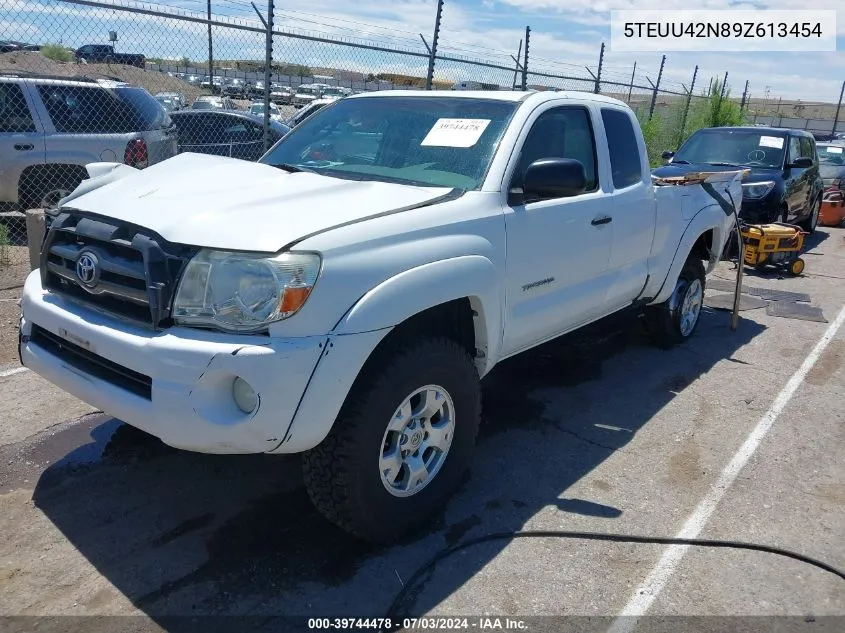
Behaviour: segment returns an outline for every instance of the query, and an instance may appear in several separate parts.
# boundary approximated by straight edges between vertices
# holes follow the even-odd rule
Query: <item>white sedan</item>
[[[250,105],[249,113],[256,116],[263,117],[264,115],[264,108],[265,106],[263,102],[255,102]],[[283,117],[281,111],[276,104],[270,102],[270,119],[281,122]]]

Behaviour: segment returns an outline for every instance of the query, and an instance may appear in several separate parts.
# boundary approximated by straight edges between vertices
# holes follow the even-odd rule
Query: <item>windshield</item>
[[[313,87],[310,87],[302,86],[296,91],[300,94],[316,95],[317,93],[317,89]]]
[[[516,108],[517,103],[486,99],[443,97],[391,97],[387,96],[340,100],[322,109],[293,130],[289,135],[262,158],[260,162],[277,166],[292,166],[339,178],[370,180],[427,186],[474,189],[480,186],[504,131]]]
[[[845,147],[841,146],[825,145],[817,145],[819,159],[821,164],[841,166],[845,164]]]
[[[673,163],[687,162],[693,164],[728,165],[777,168],[783,167],[786,144],[784,135],[747,130],[715,129],[705,129],[693,134],[675,155],[672,160]]]
[[[342,96],[344,93],[340,88],[332,87],[322,89],[322,95],[338,96]]]

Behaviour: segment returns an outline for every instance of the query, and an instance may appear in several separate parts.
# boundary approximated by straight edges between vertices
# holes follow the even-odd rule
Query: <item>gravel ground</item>
[[[0,290],[0,367],[18,362],[17,344],[18,340],[18,326],[20,311],[17,303],[21,295],[21,287],[7,290]]]

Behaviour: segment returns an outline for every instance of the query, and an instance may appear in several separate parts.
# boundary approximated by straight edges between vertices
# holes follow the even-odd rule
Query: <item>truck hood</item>
[[[87,166],[90,177],[61,202],[61,207],[102,215],[152,230],[171,242],[215,249],[272,252],[314,233],[388,212],[425,206],[452,192],[449,188],[422,187],[371,181],[346,180],[304,172],[290,173],[271,166],[232,158],[200,154],[184,153],[141,170],[116,163],[95,163]]]
[[[743,183],[750,183],[771,180],[777,177],[782,173],[780,169],[767,168],[744,166],[717,166],[704,163],[696,164],[679,164],[669,163],[652,170],[652,175],[663,178],[669,177],[680,176],[693,172],[733,172],[741,170],[751,170],[743,179]]]

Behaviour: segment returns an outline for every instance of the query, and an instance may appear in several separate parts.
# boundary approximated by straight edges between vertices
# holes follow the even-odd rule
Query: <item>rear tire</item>
[[[646,307],[646,321],[649,331],[659,347],[668,348],[688,340],[694,333],[697,328],[703,303],[705,286],[705,270],[703,262],[691,254],[685,263],[676,283],[675,289],[671,296],[664,303]]]
[[[303,455],[303,473],[306,490],[317,509],[336,525],[358,537],[374,543],[388,542],[414,531],[434,515],[458,489],[471,462],[480,420],[480,381],[474,362],[466,350],[450,339],[436,338],[407,338],[391,346],[390,351],[365,367],[353,386],[329,434],[321,444]],[[410,397],[422,389],[435,406],[427,408]],[[431,438],[442,440],[442,451],[426,443]]]

